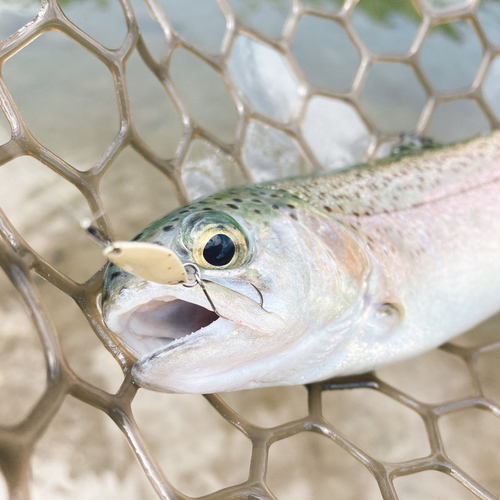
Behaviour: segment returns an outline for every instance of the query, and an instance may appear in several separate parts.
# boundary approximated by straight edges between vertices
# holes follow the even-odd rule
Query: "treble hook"
[[[260,305],[263,310],[263,303],[264,301],[263,296],[261,292],[258,288],[257,286],[250,282],[250,283],[257,292],[259,296],[260,300]]]
[[[194,274],[190,277],[194,277],[194,282],[190,282],[182,283],[183,286],[190,288],[199,285],[207,299],[213,311],[217,316],[222,317],[220,313],[217,310],[213,301],[208,293],[201,277],[201,273],[199,268],[196,264],[188,262],[183,264],[185,269],[190,268],[194,269]]]
[[[183,264],[185,269],[190,268],[194,269],[194,274],[187,276],[195,279],[191,282],[182,283],[183,286],[190,288],[199,285],[207,299],[214,313],[218,315],[219,317],[223,317],[217,310],[214,303],[211,298],[203,282],[204,281],[211,282],[208,280],[203,280],[201,277],[201,272],[198,266],[193,263],[189,262]],[[260,300],[260,307],[264,310],[263,305],[264,301],[263,296],[260,290],[254,284],[250,282],[250,283],[257,292],[259,296]]]

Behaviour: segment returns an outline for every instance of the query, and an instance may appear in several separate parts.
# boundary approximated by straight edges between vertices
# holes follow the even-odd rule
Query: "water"
[[[352,83],[360,62],[360,56],[348,37],[344,29],[334,21],[322,19],[310,16],[306,16],[300,20],[292,44],[292,51],[308,80],[319,86],[334,90],[348,90]]]
[[[277,120],[286,121],[290,118],[297,103],[299,91],[296,79],[280,53],[270,47],[258,42],[247,36],[241,35],[236,39],[229,63],[229,70],[234,81],[244,95],[253,105],[259,111]]]
[[[252,27],[269,36],[276,38],[280,36],[286,19],[290,10],[290,4],[288,0],[278,0],[263,2],[259,2],[244,0],[230,0],[231,5],[239,17]]]
[[[422,68],[434,89],[441,92],[451,91],[470,87],[479,68],[483,53],[481,44],[472,26],[465,21],[457,21],[448,25],[456,34],[456,38],[451,37],[441,30],[434,28],[427,37],[422,49],[420,57]]]
[[[45,34],[6,63],[3,72],[9,88],[35,137],[61,157],[82,170],[88,169],[100,156],[118,131],[119,123],[111,76],[104,66],[59,33]],[[277,51],[242,34],[236,41],[230,60],[231,77],[239,86],[242,96],[263,113],[279,120],[288,120],[297,104],[299,78]],[[292,45],[292,51],[305,75],[313,84],[336,91],[347,91],[353,82],[360,60],[357,50],[343,28],[335,22],[306,15],[299,23]],[[388,133],[397,135],[401,131],[412,132],[417,123],[426,99],[422,86],[411,68],[380,64],[370,69],[362,95],[362,112],[376,125]],[[171,68],[172,77],[196,119],[222,140],[229,143],[235,140],[237,117],[236,107],[218,75],[205,63],[179,48],[174,53]],[[482,49],[475,31],[464,21],[437,26],[427,39],[420,58],[425,75],[438,92],[468,87],[473,80],[482,55]],[[148,71],[136,54],[129,59],[127,70],[134,120],[140,135],[159,156],[166,158],[173,156],[182,131],[180,117],[162,86]],[[410,3],[392,1],[377,3],[361,0],[353,12],[353,26],[363,43],[377,53],[406,52],[412,43],[418,26],[418,15]],[[175,29],[211,54],[219,51],[224,33],[224,17],[215,0],[189,0],[189,6],[169,0],[162,0],[161,4]],[[124,16],[117,0],[64,1],[63,9],[67,16],[106,47],[117,48],[126,35]],[[246,2],[233,0],[232,6],[245,22],[274,37],[280,36],[289,4],[284,0]],[[453,112],[447,111],[447,134],[435,134],[443,122],[443,111],[438,111],[427,131],[437,139],[464,137],[487,129],[481,116],[469,122],[459,112],[467,107],[455,106]],[[5,38],[36,15],[39,2],[7,3],[1,3],[0,36]],[[152,19],[142,1],[133,0],[143,36],[152,55],[158,59],[162,54],[164,40],[161,28]],[[497,44],[500,31],[500,1],[486,0],[479,6],[480,18],[491,41]],[[496,91],[495,64],[485,85],[485,94],[493,109],[500,109],[500,97]],[[319,159],[331,158],[328,146],[320,147],[309,125],[303,129]],[[10,132],[4,116],[0,112],[0,144],[9,140]],[[311,0],[310,6],[337,10],[339,1]],[[449,2],[432,8],[455,8],[458,4]],[[313,99],[305,116],[317,113]],[[330,120],[326,114],[318,123]],[[34,89],[31,82],[35,79],[39,83]]]

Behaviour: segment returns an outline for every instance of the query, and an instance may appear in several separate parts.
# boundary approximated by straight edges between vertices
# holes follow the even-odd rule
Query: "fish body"
[[[500,310],[500,132],[467,142],[377,164],[225,191],[187,205],[148,226],[136,239],[170,247],[183,261],[198,264],[205,286],[220,316],[215,315],[200,287],[185,288],[181,285],[162,285],[132,276],[110,264],[105,277],[103,310],[106,323],[138,358],[132,374],[139,385],[159,391],[208,393],[277,385],[299,384],[367,371],[423,352],[470,328]]]

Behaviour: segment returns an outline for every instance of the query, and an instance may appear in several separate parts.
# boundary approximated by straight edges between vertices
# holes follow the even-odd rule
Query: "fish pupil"
[[[207,263],[215,267],[221,267],[231,262],[235,253],[235,246],[230,237],[224,234],[217,234],[212,236],[205,246],[203,251],[203,255]]]

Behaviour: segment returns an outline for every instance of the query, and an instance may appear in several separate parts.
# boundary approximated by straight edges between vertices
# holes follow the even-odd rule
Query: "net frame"
[[[193,139],[205,139],[235,160],[247,181],[252,182],[252,175],[243,159],[246,128],[253,119],[283,132],[293,139],[312,171],[323,169],[303,134],[302,127],[308,103],[314,95],[342,100],[354,107],[370,134],[370,142],[365,155],[366,160],[374,159],[383,143],[396,140],[397,136],[380,131],[358,103],[370,67],[377,62],[402,63],[412,68],[427,95],[427,101],[415,129],[415,134],[424,134],[437,107],[443,103],[466,98],[474,101],[485,115],[492,129],[500,127],[500,121],[483,94],[483,84],[492,62],[500,53],[500,48],[490,42],[477,16],[479,0],[451,12],[435,12],[422,0],[411,2],[422,19],[411,48],[405,54],[376,54],[367,47],[353,28],[351,18],[357,0],[347,0],[337,12],[329,12],[303,4],[300,0],[290,0],[291,7],[280,38],[269,37],[240,19],[228,0],[217,0],[226,20],[227,26],[219,54],[210,54],[176,31],[156,1],[146,0],[147,7],[164,32],[165,44],[159,61],[153,57],[140,33],[131,2],[120,0],[127,27],[127,37],[118,49],[109,49],[97,42],[69,20],[55,0],[43,0],[39,13],[31,22],[0,44],[0,66],[43,33],[56,30],[90,53],[106,66],[113,77],[119,110],[120,130],[101,158],[86,172],[79,171],[45,147],[30,132],[4,81],[0,75],[0,104],[12,130],[12,140],[0,147],[0,166],[24,155],[35,158],[76,187],[86,199],[98,227],[111,239],[115,235],[99,193],[101,179],[123,150],[129,146],[172,182],[180,205],[190,201],[180,172]],[[68,394],[108,415],[123,433],[159,497],[163,499],[190,499],[172,486],[147,446],[133,415],[131,405],[138,389],[133,383],[130,372],[134,359],[120,341],[103,323],[100,307],[100,296],[104,269],[100,270],[85,283],[78,283],[56,269],[29,246],[0,210],[0,265],[20,295],[36,328],[44,351],[47,374],[47,388],[21,424],[0,427],[0,465],[12,498],[30,498],[30,460],[35,448]],[[472,396],[441,404],[424,404],[382,381],[373,373],[309,385],[308,390],[309,414],[304,418],[271,428],[261,428],[247,421],[216,395],[204,396],[220,415],[252,442],[252,452],[248,481],[202,497],[207,499],[254,498],[276,498],[266,484],[269,449],[272,444],[302,432],[314,432],[331,439],[366,467],[375,478],[385,500],[398,498],[393,482],[395,478],[428,470],[437,470],[448,474],[479,498],[491,500],[495,497],[448,458],[437,423],[440,416],[465,408],[480,408],[500,418],[500,408],[485,396],[476,368],[478,355],[500,346],[498,342],[477,348],[466,348],[449,343],[440,348],[466,362],[474,389]],[[416,412],[424,422],[431,450],[429,456],[404,462],[390,463],[376,459],[348,439],[325,419],[322,413],[322,391],[345,390],[361,387],[378,391]],[[75,374],[67,363],[51,318],[44,306],[34,279],[34,273],[49,282],[74,300],[99,338],[121,366],[125,377],[117,394],[109,393],[92,385]],[[299,83],[298,102],[289,120],[280,121],[258,111],[240,92],[231,77],[228,62],[237,37],[243,33],[279,52]],[[292,54],[291,43],[299,22],[306,15],[332,20],[341,25],[360,54],[361,61],[350,90],[343,92],[329,90],[310,83]],[[235,142],[226,144],[195,120],[169,74],[169,66],[174,50],[181,46],[217,71],[238,111]],[[136,49],[149,69],[161,83],[177,109],[183,123],[183,133],[173,158],[161,158],[139,137],[132,119],[125,73],[127,60]],[[452,92],[436,92],[421,67],[418,56],[432,26],[464,19],[473,27],[483,48],[483,58],[472,86]]]

